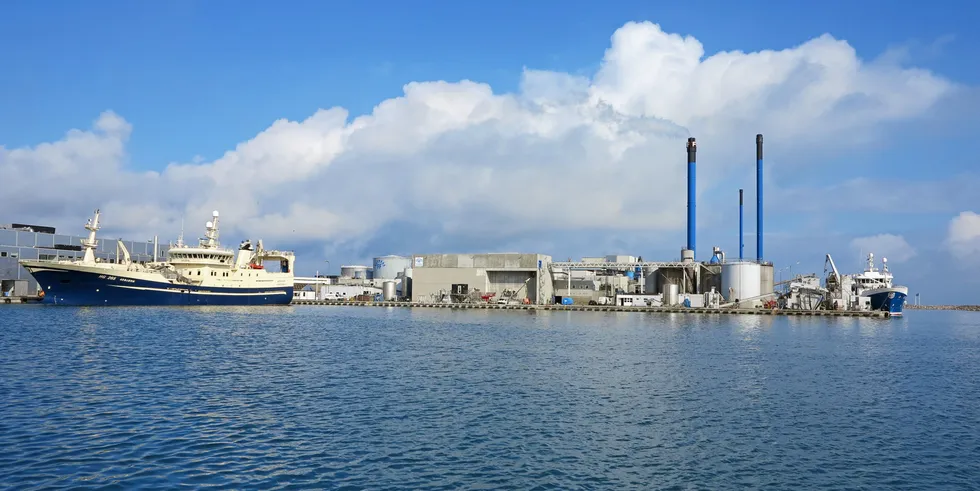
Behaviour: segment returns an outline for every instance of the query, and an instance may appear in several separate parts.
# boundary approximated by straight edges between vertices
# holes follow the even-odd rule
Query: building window
[[[0,257],[7,257],[7,252],[3,251],[1,252],[0,253]]]

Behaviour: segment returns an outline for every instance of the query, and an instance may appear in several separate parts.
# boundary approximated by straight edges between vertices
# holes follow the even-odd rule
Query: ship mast
[[[180,233],[177,240],[176,247],[181,248],[185,247],[184,246],[183,238],[184,234],[184,219],[182,216],[181,222],[181,226]]]
[[[97,246],[96,231],[99,230],[99,222],[100,210],[96,209],[94,213],[94,217],[87,221],[85,227],[89,231],[88,238],[80,240],[84,250],[83,263],[88,264],[95,264],[95,256],[94,251]]]
[[[206,228],[205,239],[202,239],[200,243],[202,247],[211,248],[216,248],[218,245],[218,225],[219,213],[216,209],[213,213],[213,221],[208,221],[206,224]]]

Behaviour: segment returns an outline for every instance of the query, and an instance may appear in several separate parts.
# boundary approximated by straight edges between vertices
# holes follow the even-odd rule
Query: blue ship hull
[[[44,291],[43,303],[74,306],[186,306],[209,305],[238,306],[261,305],[286,305],[292,302],[293,287],[247,288],[220,288],[170,284],[172,283],[117,278],[110,275],[70,270],[56,270],[48,265],[42,270],[31,272]]]
[[[903,309],[907,295],[900,291],[885,291],[873,294],[869,296],[872,310],[883,310],[888,312],[893,316],[901,316],[903,313]]]

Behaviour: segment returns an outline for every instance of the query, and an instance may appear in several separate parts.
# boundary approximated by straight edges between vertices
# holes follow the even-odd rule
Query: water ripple
[[[612,489],[687,488],[872,489],[977,488],[980,466],[980,314],[911,311],[903,320],[811,319],[764,317],[712,318],[678,315],[413,311],[397,309],[321,308],[82,309],[8,306],[0,316],[0,487],[20,489],[169,489],[180,486],[226,489]]]

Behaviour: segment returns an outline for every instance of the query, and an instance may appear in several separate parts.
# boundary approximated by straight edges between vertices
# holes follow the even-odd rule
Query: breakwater
[[[905,309],[910,310],[947,310],[970,311],[975,311],[980,312],[980,305],[916,305],[906,304]]]

